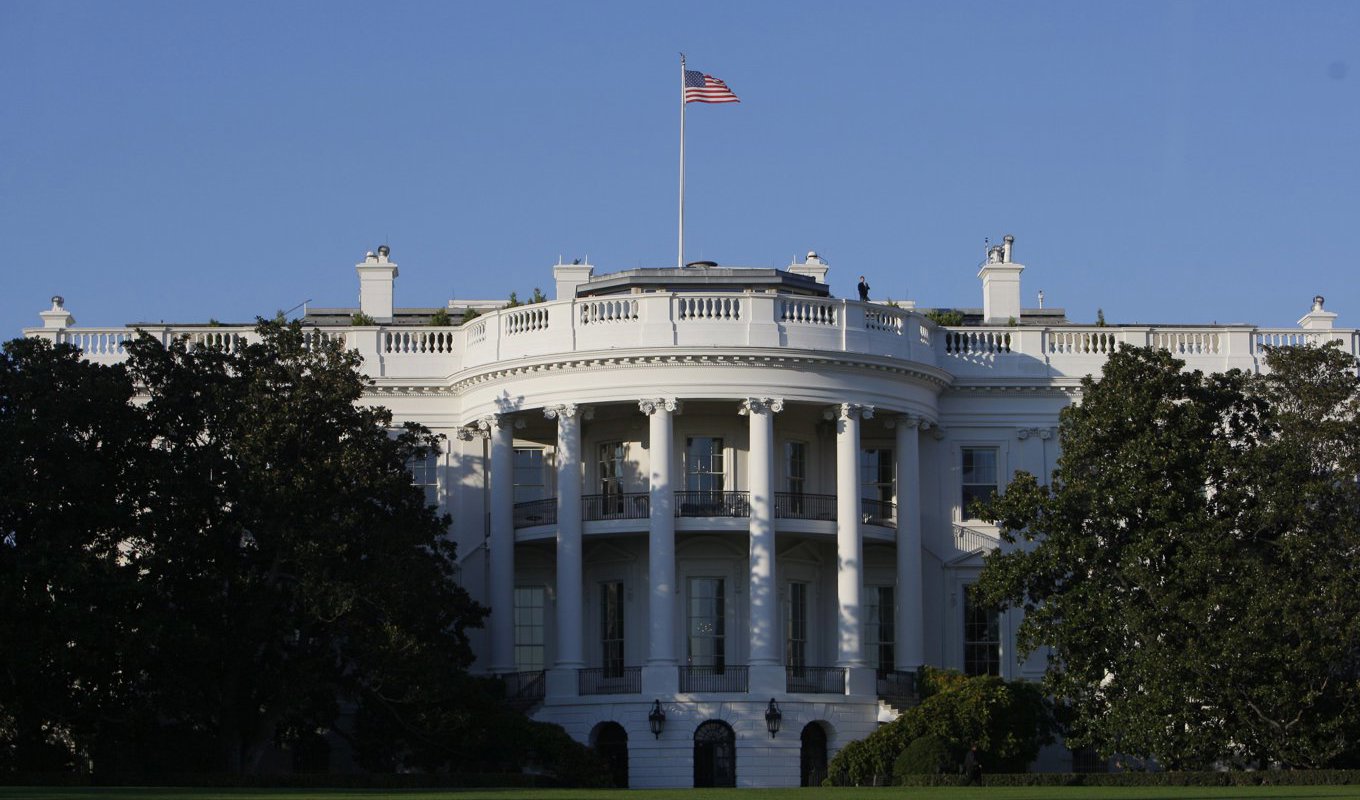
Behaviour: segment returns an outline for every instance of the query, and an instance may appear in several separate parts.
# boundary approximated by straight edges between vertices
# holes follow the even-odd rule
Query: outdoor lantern
[[[658,740],[664,728],[666,717],[659,700],[654,700],[654,704],[648,716],[648,719],[651,731]]]
[[[767,728],[771,738],[773,739],[779,731],[782,719],[782,714],[775,700],[772,697],[765,712],[765,717]]]

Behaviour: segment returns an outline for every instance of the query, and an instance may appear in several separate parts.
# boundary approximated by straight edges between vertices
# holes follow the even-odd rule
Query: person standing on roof
[[[864,275],[859,276],[858,291],[860,301],[867,302],[869,298],[870,287],[866,280]]]

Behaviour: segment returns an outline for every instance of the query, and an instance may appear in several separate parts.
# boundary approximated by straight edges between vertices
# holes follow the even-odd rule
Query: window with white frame
[[[603,676],[607,678],[617,678],[623,675],[625,662],[624,593],[624,585],[621,581],[601,583],[601,635]]]
[[[422,489],[424,493],[426,505],[439,505],[438,478],[439,453],[432,449],[422,458],[413,456],[407,463],[407,467],[412,477],[412,483]]]
[[[515,448],[513,452],[513,488],[514,502],[518,503],[547,498],[545,478],[545,463],[544,450],[539,448]]]
[[[544,669],[546,660],[545,643],[545,615],[546,589],[542,586],[516,586],[514,597],[514,622],[515,662],[517,671],[535,671]]]
[[[692,577],[687,581],[688,595],[687,619],[688,661],[690,666],[711,667],[717,672],[722,672],[725,665],[725,592],[724,579],[717,577]]]
[[[866,588],[864,610],[864,644],[866,660],[875,668],[880,678],[895,670],[895,625],[894,586],[872,586]]]
[[[788,592],[786,626],[786,649],[785,662],[788,667],[794,670],[795,675],[801,677],[806,666],[808,635],[807,617],[808,611],[808,583],[795,581],[788,584]]]
[[[881,503],[892,503],[895,499],[895,465],[892,448],[868,448],[861,451],[860,463],[861,493],[863,498]]]
[[[969,584],[964,587],[964,618],[963,623],[964,673],[968,675],[1000,675],[1000,615],[998,611],[980,603],[975,585]]]
[[[603,442],[599,446],[598,471],[603,512],[607,515],[617,515],[624,512],[625,468],[627,461],[627,446],[623,441]]]
[[[998,468],[999,452],[997,447],[962,447],[961,452],[961,515],[963,519],[973,518],[973,506],[975,502],[986,502],[998,489]]]
[[[722,492],[725,488],[725,473],[724,440],[720,437],[695,436],[686,438],[686,490],[692,492]]]

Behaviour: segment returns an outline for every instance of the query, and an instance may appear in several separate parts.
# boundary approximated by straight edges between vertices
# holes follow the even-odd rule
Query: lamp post
[[[659,699],[656,699],[648,716],[650,730],[658,740],[664,728],[666,716],[660,704]]]
[[[775,700],[771,698],[764,715],[766,720],[767,728],[771,738],[775,738],[780,728],[782,720],[782,714]]]

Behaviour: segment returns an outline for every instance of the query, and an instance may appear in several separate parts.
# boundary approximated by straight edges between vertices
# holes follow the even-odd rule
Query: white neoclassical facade
[[[448,303],[451,327],[429,325],[436,308],[393,308],[397,268],[385,246],[359,264],[360,307],[314,310],[306,318],[360,351],[373,382],[371,400],[447,436],[446,452],[412,467],[415,479],[452,517],[464,585],[493,612],[476,639],[477,669],[507,676],[508,691],[526,712],[602,749],[631,787],[711,785],[794,786],[818,779],[830,752],[866,734],[913,698],[915,669],[930,665],[1015,678],[1038,678],[1043,658],[1019,659],[1013,645],[1017,617],[975,606],[969,591],[986,552],[999,546],[995,529],[969,515],[970,501],[1002,488],[1016,469],[1045,476],[1056,466],[1058,413],[1120,343],[1162,346],[1200,370],[1259,369],[1263,345],[1337,340],[1360,355],[1360,332],[1335,328],[1319,297],[1298,328],[1078,326],[1056,309],[1021,308],[1020,272],[1009,236],[981,264],[982,308],[962,309],[960,325],[940,326],[912,307],[832,298],[825,280],[829,267],[814,254],[782,270],[725,268],[706,263],[682,269],[640,269],[597,275],[589,264],[555,266],[556,299],[507,309],[496,303]],[[93,360],[117,361],[131,328],[78,328],[59,297],[29,334],[75,343]],[[159,335],[219,343],[253,335],[248,326],[141,327]]]

